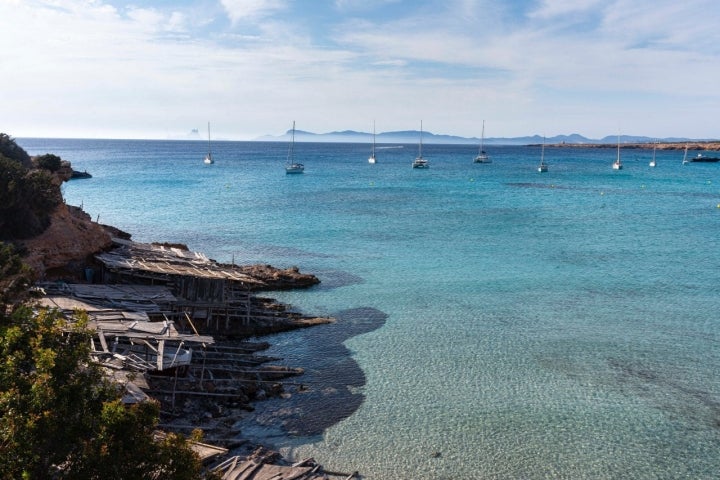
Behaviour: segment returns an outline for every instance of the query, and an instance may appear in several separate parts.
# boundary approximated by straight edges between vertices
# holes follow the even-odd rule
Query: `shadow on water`
[[[365,375],[343,343],[354,336],[370,332],[383,326],[387,317],[385,313],[373,308],[356,308],[335,313],[336,323],[295,331],[283,337],[275,336],[267,338],[273,346],[271,354],[283,357],[286,363],[304,368],[304,375],[290,379],[285,388],[285,397],[256,403],[256,411],[242,428],[244,437],[267,443],[283,443],[289,437],[314,437],[320,435],[328,428],[353,414],[361,406],[365,395],[360,391],[366,381]]]
[[[364,279],[360,276],[341,270],[326,270],[324,271],[318,271],[316,274],[322,279],[321,283],[313,287],[316,290],[324,291],[325,290],[333,290],[342,287],[365,283]]]

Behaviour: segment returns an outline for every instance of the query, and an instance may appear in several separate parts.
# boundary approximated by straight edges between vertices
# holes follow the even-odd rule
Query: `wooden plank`
[[[103,352],[109,352],[109,351],[105,337],[103,333],[104,332],[99,332],[99,336],[98,334],[99,339],[102,349]]]
[[[185,390],[181,391],[166,390],[158,389],[150,389],[147,393],[164,394],[169,394],[195,396],[211,397],[234,398],[240,398],[245,396],[242,394],[235,394],[213,393],[209,392],[189,391]]]

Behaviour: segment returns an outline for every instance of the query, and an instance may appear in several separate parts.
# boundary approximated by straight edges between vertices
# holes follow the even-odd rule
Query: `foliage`
[[[24,305],[8,316],[0,312],[0,479],[43,478],[101,479],[120,478],[153,479],[157,478],[200,479],[200,463],[182,436],[169,435],[163,440],[155,441],[154,432],[158,420],[159,408],[156,402],[145,402],[129,407],[123,405],[117,388],[105,381],[99,367],[89,362],[91,332],[86,328],[87,316],[79,312],[73,325],[68,325],[56,310],[42,309],[35,311]]]
[[[34,162],[38,168],[40,168],[54,172],[60,168],[62,164],[62,159],[58,155],[47,153],[34,158]]]
[[[18,146],[14,140],[8,135],[4,133],[0,133],[0,156],[3,156],[18,163],[28,169],[31,165],[31,161],[30,157],[25,150]]]
[[[23,299],[26,291],[31,281],[31,273],[29,268],[23,264],[20,256],[16,251],[13,245],[0,242],[0,312],[8,304],[16,302]]]
[[[91,479],[129,478],[150,479],[169,478],[181,480],[192,480],[200,478],[200,468],[198,459],[188,448],[187,440],[178,433],[156,438],[154,432],[159,413],[159,404],[153,401],[143,402],[128,408],[119,400],[104,403],[101,414],[98,434],[84,445],[83,451],[69,460],[68,478]]]
[[[90,361],[90,344],[93,333],[87,329],[87,315],[78,311],[70,324],[56,310],[35,308],[19,302],[26,296],[30,273],[13,247],[1,241],[27,238],[42,232],[49,224],[50,214],[62,201],[60,190],[47,170],[51,170],[60,158],[48,155],[39,164],[45,165],[44,169],[29,170],[29,157],[9,136],[0,133],[0,479],[66,479],[93,480],[123,478],[151,479],[170,478],[182,480],[201,479],[201,464],[184,437],[173,434],[158,438],[155,431],[159,415],[159,405],[153,401],[127,406],[122,403],[119,388],[106,380],[100,367]]]
[[[34,236],[42,232],[50,223],[50,214],[62,201],[60,190],[52,181],[52,176],[45,170],[28,170],[16,161],[0,156],[0,240],[22,239]]]
[[[65,334],[62,329],[64,322],[56,311],[42,310],[35,314],[27,307],[21,307],[14,312],[8,325],[3,325],[0,338],[0,392],[0,459],[3,478],[18,478],[29,473],[31,478],[46,478],[51,471],[51,466],[61,464],[77,446],[77,442],[94,430],[93,419],[99,417],[101,404],[114,398],[114,393],[102,380],[99,370],[83,364],[89,357],[89,334],[79,328]]]

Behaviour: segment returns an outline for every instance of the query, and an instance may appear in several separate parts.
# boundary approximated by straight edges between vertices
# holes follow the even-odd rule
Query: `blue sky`
[[[240,140],[284,133],[296,120],[298,129],[320,133],[341,130],[371,131],[375,120],[378,132],[418,129],[421,119],[425,130],[440,134],[478,136],[484,119],[487,138],[578,133],[593,138],[620,133],[656,137],[720,138],[720,3],[715,0],[159,0],[0,0],[0,89],[2,109],[0,130],[15,137],[164,138],[180,136],[197,127],[203,135],[208,121],[212,123],[213,137]]]

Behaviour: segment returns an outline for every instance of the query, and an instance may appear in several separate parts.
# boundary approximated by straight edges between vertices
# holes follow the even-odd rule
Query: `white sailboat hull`
[[[292,164],[286,166],[286,174],[299,174],[304,173],[304,165],[302,164]]]
[[[429,162],[426,160],[420,157],[419,157],[414,160],[412,164],[412,168],[419,169],[424,169],[429,168]]]

